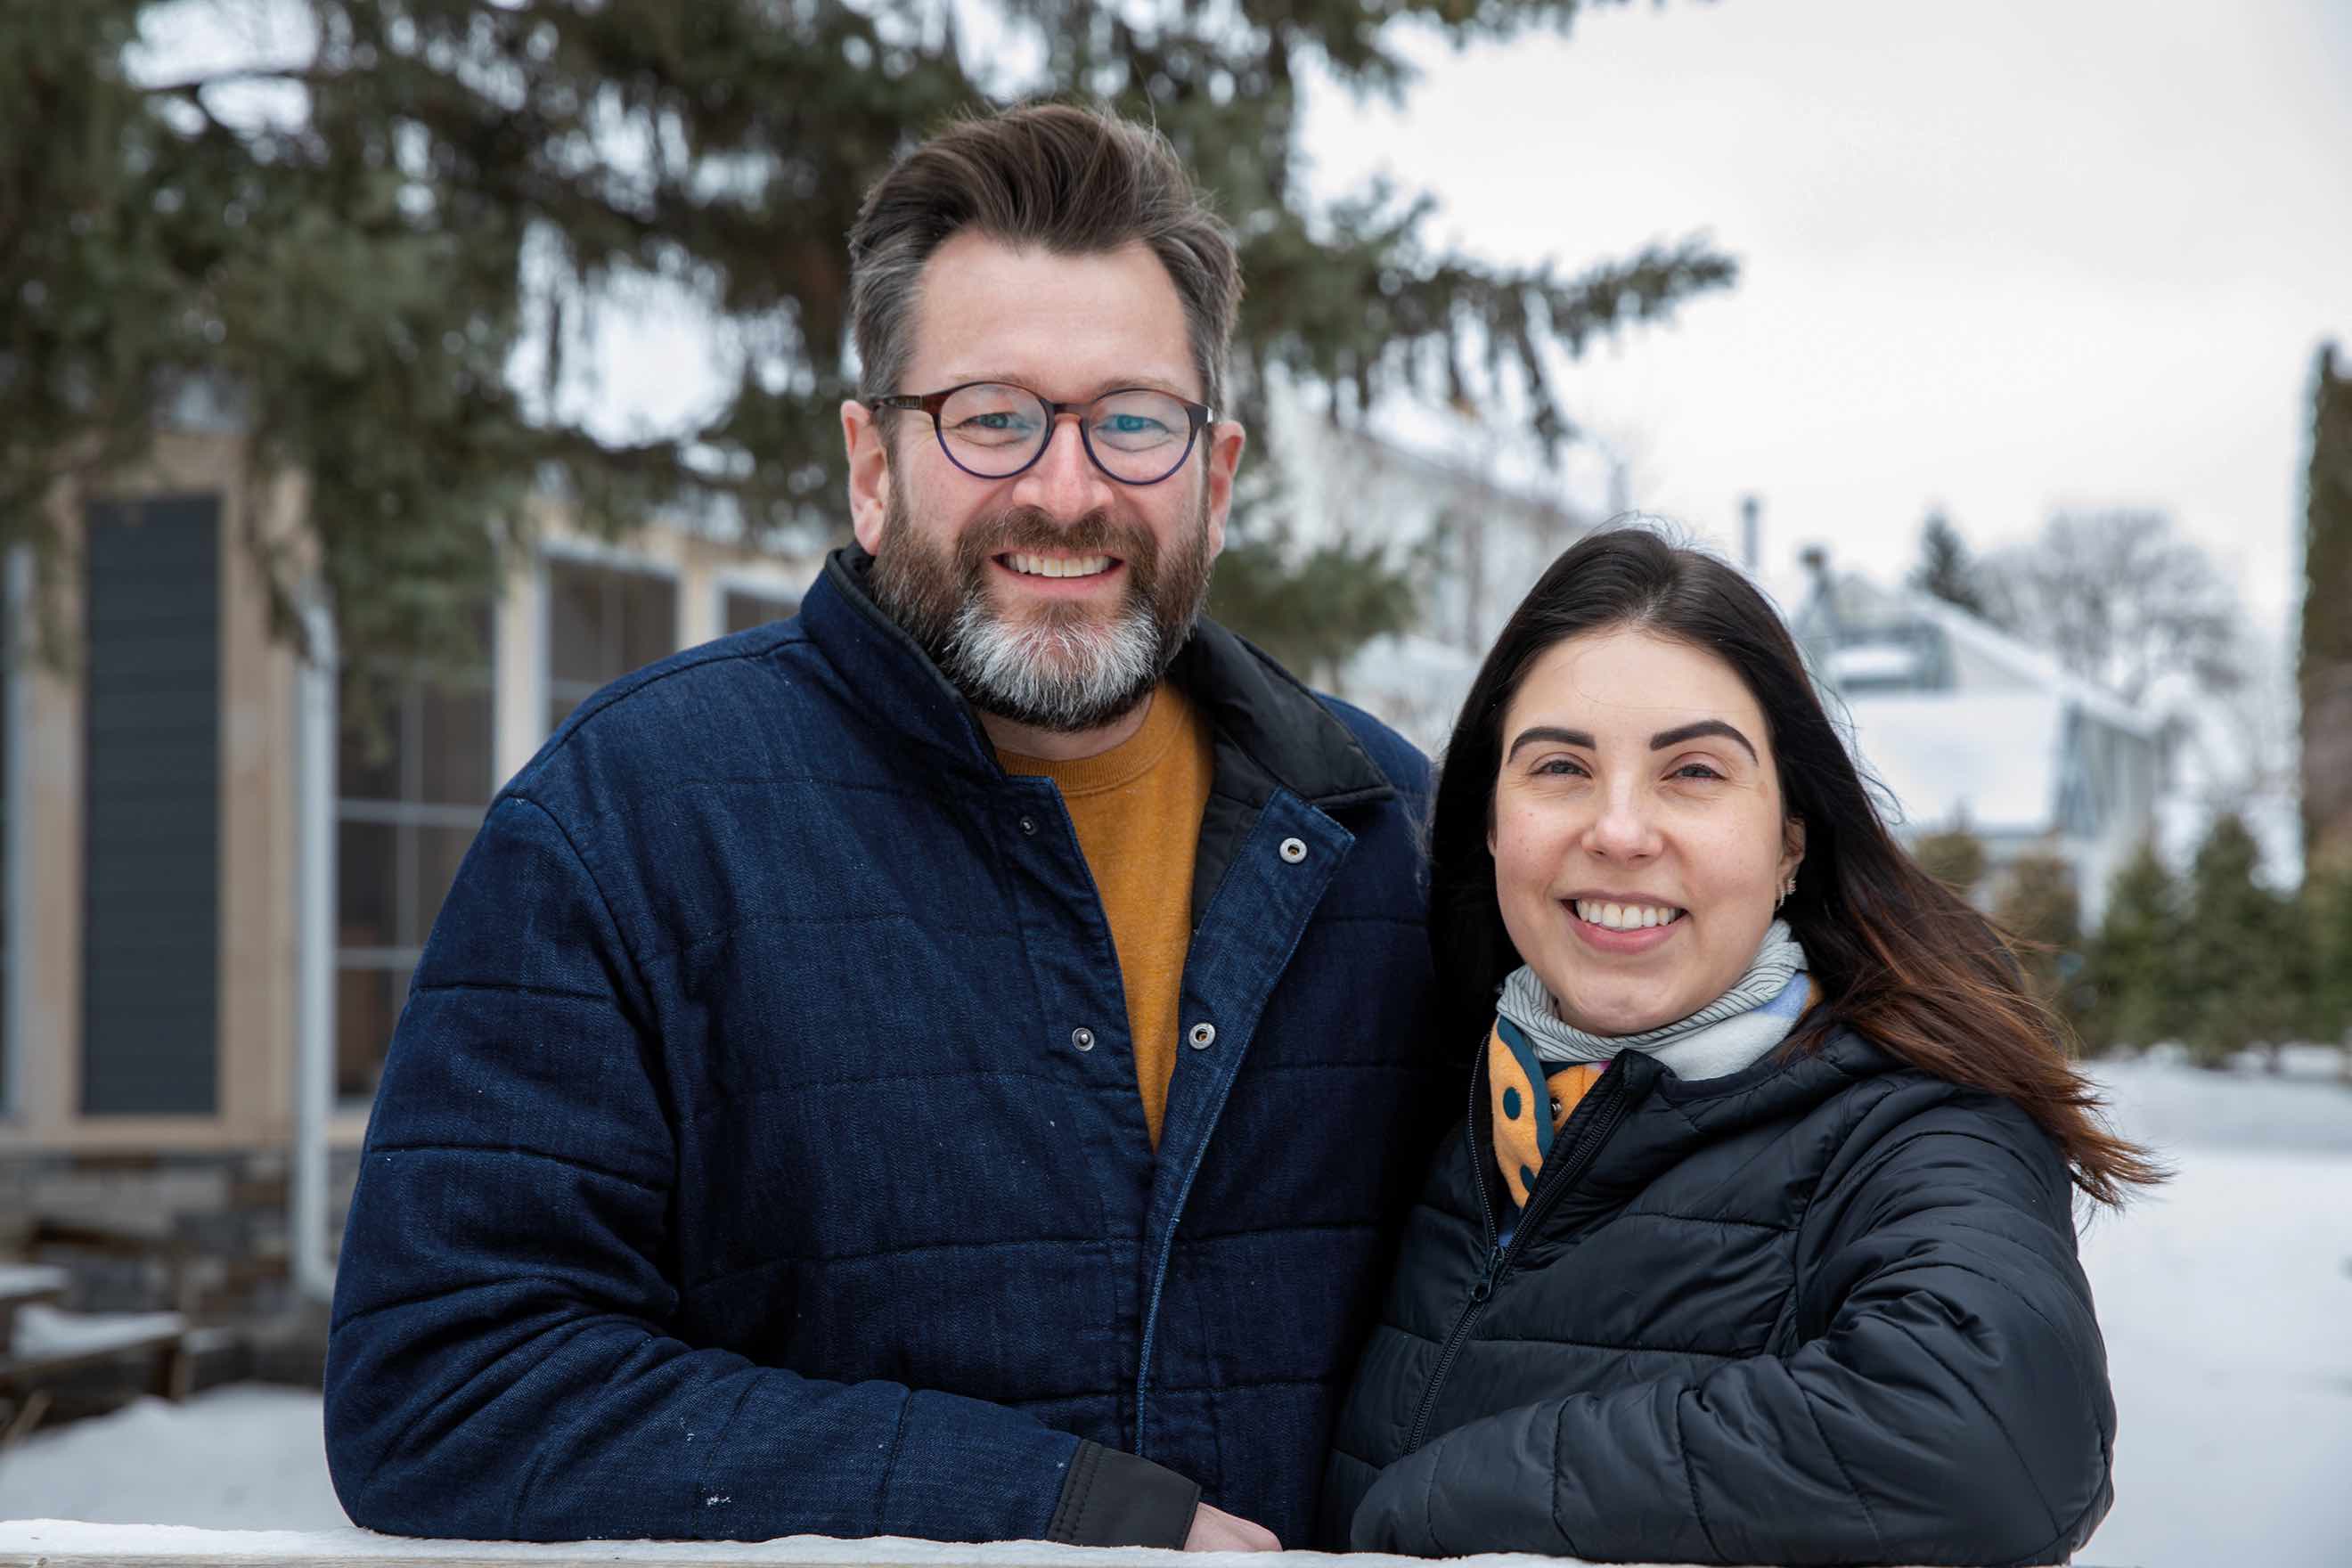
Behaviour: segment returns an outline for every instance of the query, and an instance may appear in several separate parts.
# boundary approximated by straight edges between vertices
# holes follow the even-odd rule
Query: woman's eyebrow
[[[1523,747],[1531,742],[1549,742],[1597,750],[1593,737],[1588,732],[1551,726],[1536,726],[1522,731],[1513,742],[1506,756],[1507,763]]]
[[[1748,752],[1752,761],[1761,762],[1755,748],[1738,730],[1726,721],[1717,719],[1707,719],[1658,732],[1651,737],[1650,747],[1654,750],[1660,750],[1703,736],[1721,736],[1735,741]]]

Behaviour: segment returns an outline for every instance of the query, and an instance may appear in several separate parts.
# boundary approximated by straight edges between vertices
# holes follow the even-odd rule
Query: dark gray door
[[[82,1111],[86,1113],[211,1113],[215,1110],[219,882],[219,500],[202,497],[91,507],[88,532]]]

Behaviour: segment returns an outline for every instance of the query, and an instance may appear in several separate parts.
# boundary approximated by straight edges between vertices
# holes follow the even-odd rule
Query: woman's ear
[[[1803,858],[1806,842],[1805,824],[1801,818],[1790,816],[1784,825],[1783,851],[1780,865],[1780,879],[1784,885],[1794,876]]]

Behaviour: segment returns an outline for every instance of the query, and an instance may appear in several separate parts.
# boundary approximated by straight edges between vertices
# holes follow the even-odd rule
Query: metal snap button
[[[1192,1047],[1196,1049],[1204,1049],[1215,1043],[1216,1030],[1213,1024],[1202,1022],[1194,1025],[1190,1031],[1189,1037]]]
[[[1285,862],[1295,865],[1303,860],[1307,853],[1307,847],[1302,840],[1296,837],[1285,838],[1279,847],[1279,855]]]
[[[1073,1030],[1071,1037],[1071,1044],[1078,1050],[1082,1052],[1091,1051],[1096,1042],[1094,1032],[1089,1028],[1082,1026]]]
[[[1024,816],[1019,818],[1019,826],[1022,832],[1025,835],[1034,835],[1036,831],[1036,824],[1034,818],[1028,816]]]

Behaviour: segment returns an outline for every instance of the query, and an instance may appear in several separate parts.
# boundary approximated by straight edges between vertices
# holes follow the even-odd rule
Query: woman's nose
[[[1659,837],[1646,799],[1632,789],[1612,792],[1587,831],[1588,847],[1592,853],[1616,859],[1636,859],[1658,853]]]

